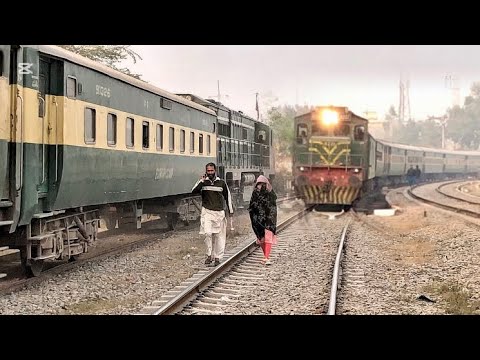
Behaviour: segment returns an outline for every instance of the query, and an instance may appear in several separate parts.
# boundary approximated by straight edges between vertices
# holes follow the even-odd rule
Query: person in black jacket
[[[200,234],[205,234],[206,253],[207,257],[205,261],[205,265],[210,265],[213,261],[213,266],[217,266],[223,257],[224,253],[226,238],[226,220],[224,206],[226,202],[231,217],[233,214],[233,206],[230,192],[226,183],[216,175],[216,166],[213,162],[206,165],[206,172],[194,186],[191,193],[201,193],[202,199],[202,204]]]
[[[276,233],[277,215],[277,208],[276,201],[277,197],[270,183],[266,177],[261,174],[257,179],[251,198],[249,206],[249,211],[252,228],[257,238],[257,242],[262,248],[264,255],[262,262],[266,265],[271,265],[270,254],[272,245],[277,243]]]
[[[415,170],[414,168],[415,174],[415,184],[418,184],[419,183],[421,174],[421,170],[420,170],[418,165],[417,164]]]

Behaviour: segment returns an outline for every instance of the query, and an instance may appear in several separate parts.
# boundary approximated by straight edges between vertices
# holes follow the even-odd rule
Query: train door
[[[24,118],[23,93],[19,88],[19,82],[22,78],[19,74],[18,66],[22,51],[19,46],[11,46],[9,56],[10,60],[9,69],[10,70],[9,77],[10,105],[9,110],[10,130],[10,134],[9,138],[10,142],[8,164],[9,171],[10,199],[13,203],[11,220],[10,233],[14,232],[19,221],[20,217],[23,180],[23,153],[24,127]]]
[[[50,113],[47,98],[47,94],[50,94],[50,81],[51,65],[49,61],[41,57],[39,63],[39,81],[38,104],[38,117],[41,124],[41,142],[38,148],[39,154],[38,153],[39,165],[39,176],[37,188],[37,193],[40,209],[47,210],[47,196],[49,187],[48,174],[49,165],[48,157],[49,159],[48,150],[48,137],[49,125],[47,115]]]
[[[12,145],[12,122],[14,119],[11,109],[13,98],[11,92],[14,87],[10,80],[10,75],[11,51],[9,45],[0,45],[0,228],[5,227],[5,229],[13,224],[13,215],[14,193],[11,188],[12,185],[15,180],[12,174],[12,165],[11,163],[14,159],[11,149]]]

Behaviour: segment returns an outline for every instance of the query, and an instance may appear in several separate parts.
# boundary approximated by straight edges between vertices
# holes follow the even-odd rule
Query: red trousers
[[[261,244],[260,244],[264,254],[265,258],[267,258],[268,259],[270,254],[271,248],[271,243],[262,242]]]

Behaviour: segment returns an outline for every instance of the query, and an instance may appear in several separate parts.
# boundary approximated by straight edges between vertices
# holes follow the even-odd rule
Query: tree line
[[[410,120],[403,124],[397,124],[398,116],[393,105],[385,116],[385,120],[392,126],[397,125],[394,132],[394,136],[392,140],[396,142],[418,146],[441,148],[442,144],[442,126],[445,126],[444,133],[445,139],[451,143],[456,150],[479,150],[480,142],[480,82],[474,82],[471,87],[470,91],[470,95],[466,97],[463,106],[455,106],[447,109],[444,116],[435,118],[431,117],[423,121],[414,121]]]

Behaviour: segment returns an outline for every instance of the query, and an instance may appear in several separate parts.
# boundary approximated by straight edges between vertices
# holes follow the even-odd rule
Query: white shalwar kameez
[[[205,234],[206,255],[220,260],[223,258],[226,239],[226,226],[227,222],[224,209],[220,211],[210,210],[202,206],[200,230],[198,234]]]

